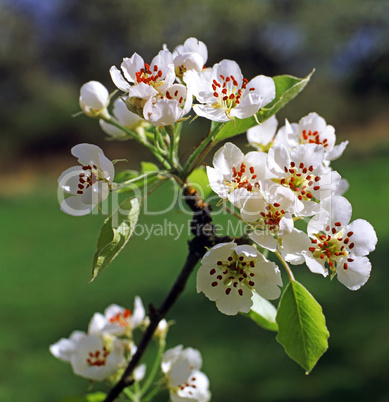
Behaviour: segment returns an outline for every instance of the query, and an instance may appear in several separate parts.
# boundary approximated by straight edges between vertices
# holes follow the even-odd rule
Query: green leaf
[[[296,281],[291,281],[284,291],[280,301],[276,318],[279,330],[276,340],[284,347],[287,354],[305,369],[307,374],[311,371],[319,359],[328,348],[328,341],[329,333],[325,324],[325,319],[321,307],[313,297],[301,284]]]
[[[246,131],[250,128],[258,124],[257,119],[260,124],[276,113],[303,90],[309,81],[314,71],[314,69],[309,75],[304,78],[299,78],[288,75],[275,76],[273,78],[276,88],[276,95],[274,100],[265,108],[260,109],[256,114],[257,121],[254,116],[246,119],[235,119],[235,121],[228,122],[217,134],[214,140],[215,143],[233,137]]]
[[[94,256],[92,266],[92,277],[91,282],[105,268],[108,266],[124,247],[130,238],[136,225],[140,211],[140,203],[137,198],[127,198],[120,204],[118,208],[110,217],[105,220],[100,232],[97,244],[97,249]]]
[[[202,196],[203,200],[206,200],[213,192],[210,186],[208,177],[204,167],[203,166],[194,170],[188,177],[191,183],[200,194]]]
[[[141,173],[134,170],[128,170],[118,173],[115,177],[115,183],[121,183],[117,191],[120,193],[124,193],[133,191],[135,189],[141,189],[147,185],[159,180],[158,172],[160,172],[158,166],[153,163],[149,162],[141,162]]]
[[[147,162],[141,162],[141,174],[158,171],[160,170],[157,165],[153,164],[155,163]]]
[[[278,326],[275,319],[277,311],[273,304],[268,301],[255,292],[253,292],[252,300],[253,304],[249,313],[242,313],[242,315],[250,318],[260,326],[265,329],[278,332]]]
[[[80,397],[68,397],[62,400],[61,402],[102,402],[106,399],[106,394],[102,392],[96,392],[94,393],[88,394],[84,396]]]

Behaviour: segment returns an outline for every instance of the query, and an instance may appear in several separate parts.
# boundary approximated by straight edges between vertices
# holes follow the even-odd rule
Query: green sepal
[[[321,307],[303,285],[293,280],[286,287],[279,303],[276,319],[279,331],[276,339],[284,348],[288,355],[305,369],[307,374],[311,371],[319,359],[328,348],[328,341],[329,333],[326,327],[325,320]]]
[[[94,255],[92,266],[92,277],[91,281],[93,281],[100,272],[110,264],[123,248],[130,238],[136,225],[140,211],[140,203],[138,199],[129,197],[120,204],[118,209],[108,218],[105,220],[100,232],[97,244],[97,249]]]
[[[64,399],[60,401],[62,402],[102,402],[106,399],[106,394],[102,392],[96,392],[85,395],[85,396],[67,397]]]
[[[275,114],[302,91],[309,81],[314,71],[314,70],[304,78],[299,78],[288,75],[275,76],[273,79],[275,83],[276,91],[275,99],[265,108],[260,109],[255,116],[244,119],[235,118],[235,120],[229,122],[223,126],[214,139],[214,143],[233,137],[246,131],[250,128],[258,124],[263,122]]]
[[[276,315],[277,311],[274,305],[267,300],[262,297],[257,293],[253,292],[252,300],[253,304],[251,308],[249,313],[240,313],[247,317],[252,319],[253,321],[264,329],[277,332],[278,330],[278,326],[276,322]]]

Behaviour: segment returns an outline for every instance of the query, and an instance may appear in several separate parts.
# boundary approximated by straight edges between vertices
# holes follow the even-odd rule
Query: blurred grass
[[[80,395],[88,389],[88,381],[73,375],[70,366],[53,359],[47,347],[76,329],[85,330],[93,313],[104,310],[111,302],[132,308],[134,295],[140,295],[145,303],[160,304],[185,260],[187,235],[174,240],[172,236],[155,236],[147,240],[142,236],[134,237],[110,267],[89,285],[90,267],[98,232],[104,218],[100,216],[71,217],[60,212],[56,198],[55,179],[41,177],[31,191],[19,196],[0,198],[0,220],[2,227],[0,238],[1,301],[0,350],[2,364],[0,368],[0,401],[54,402],[71,395]],[[305,376],[303,370],[288,358],[272,333],[261,329],[252,322],[240,316],[230,317],[219,314],[214,304],[195,292],[195,275],[191,278],[183,295],[167,317],[176,321],[169,334],[168,348],[180,344],[200,349],[203,355],[204,371],[210,378],[213,401],[388,401],[387,389],[389,354],[388,336],[389,332],[387,290],[388,273],[385,251],[389,246],[386,206],[389,193],[386,149],[367,156],[355,154],[333,165],[351,184],[346,195],[353,205],[353,218],[368,219],[376,229],[379,240],[377,249],[371,256],[373,267],[372,276],[367,284],[356,293],[349,291],[336,280],[331,282],[299,266],[294,269],[296,276],[311,292],[323,307],[331,335],[329,349],[309,376]],[[140,222],[146,224],[169,222],[186,225],[190,217],[176,209],[162,216],[141,215]],[[156,211],[161,204],[170,204],[169,185],[165,185],[150,196],[149,208]],[[218,216],[215,220],[222,223],[225,218]]]

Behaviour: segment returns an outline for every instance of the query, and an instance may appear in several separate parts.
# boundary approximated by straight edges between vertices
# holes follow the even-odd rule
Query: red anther
[[[316,181],[314,182],[317,182],[321,180],[321,177],[317,176],[316,176],[314,180]]]
[[[311,239],[311,243],[317,244],[317,239]]]
[[[291,173],[294,173],[294,169],[289,169],[290,174]]]
[[[306,197],[310,199],[314,196],[310,193],[307,193],[306,196]]]
[[[290,188],[294,188],[294,186],[293,182],[290,182],[289,185]]]
[[[304,174],[308,173],[307,172],[307,168],[304,168],[303,171]]]
[[[300,163],[299,168],[302,169],[304,168],[304,163]]]
[[[156,65],[155,64],[153,69],[155,73],[156,72],[158,71],[158,66]]]
[[[226,78],[222,75],[219,76],[221,77],[224,82],[225,79]]]
[[[228,96],[225,96],[221,99],[224,101],[228,100]]]
[[[290,164],[291,167],[295,167],[295,162],[292,161]]]
[[[214,84],[212,84],[212,87],[213,91],[216,91],[216,85]]]
[[[308,170],[311,172],[313,171],[313,166],[311,166],[313,165],[309,166]]]
[[[255,175],[252,175],[252,179],[256,179],[257,177],[256,173]]]
[[[215,282],[212,282],[211,286],[214,287],[218,285],[218,282],[214,281]]]
[[[344,263],[344,269],[347,270],[348,268],[348,264],[346,263]]]
[[[219,266],[223,265],[222,261],[217,261],[217,265]]]
[[[348,244],[349,242],[349,238],[346,238],[343,242],[344,244]]]
[[[349,246],[349,250],[350,249],[354,248],[355,244],[353,243],[352,242]]]
[[[77,194],[83,194],[83,191],[79,190],[78,189]]]
[[[280,208],[280,204],[278,203],[274,203],[274,205],[273,203],[274,207],[278,208],[279,206]]]
[[[309,181],[308,184],[308,186],[312,186],[313,182],[314,181]]]
[[[213,94],[216,98],[219,97],[219,94],[216,92],[213,93]]]
[[[234,94],[230,94],[229,99],[234,99],[235,97],[235,95]]]
[[[172,98],[172,97],[169,92],[169,91],[166,92],[166,96],[170,101]]]
[[[331,236],[329,234],[327,237],[327,241],[330,241],[331,240]],[[324,235],[324,237],[325,237],[325,236]]]
[[[250,266],[252,267],[256,266],[255,265],[254,261],[250,261]]]
[[[266,216],[264,212],[261,212],[260,215],[264,217]]]
[[[326,231],[330,231],[330,227],[328,224],[325,229]]]
[[[250,167],[249,170],[252,175],[254,172],[254,167]]]
[[[328,263],[330,267],[333,267],[333,263],[334,262],[330,261]]]
[[[320,188],[320,186],[315,186],[312,188],[316,191],[318,191]]]
[[[324,241],[323,244],[324,246],[328,247],[328,245],[329,247],[328,242]]]
[[[353,235],[353,232],[351,231],[347,233],[347,236],[350,237]]]
[[[339,226],[337,227],[341,226],[341,223],[340,222],[335,222],[335,226]]]
[[[284,185],[286,181],[283,177],[283,179],[281,179],[280,184],[283,185]]]
[[[347,260],[348,262],[352,262],[355,260],[351,258],[348,258]]]
[[[150,70],[150,65],[146,63],[145,62],[145,66],[146,70]]]
[[[288,173],[288,168],[284,166],[284,169],[285,173]]]
[[[222,275],[218,275],[217,278],[218,280],[222,280],[223,279]]]
[[[178,90],[177,89],[174,93],[174,95],[176,98],[178,94]]]
[[[225,292],[227,296],[228,295],[229,295],[231,291],[231,288],[227,288]]]
[[[239,261],[243,261],[244,259],[243,255],[242,257],[241,255],[239,258]]]
[[[292,178],[291,176],[290,181],[294,182],[295,178],[293,176]]]
[[[325,258],[324,254],[321,254],[320,257],[320,259],[324,259]]]
[[[233,257],[229,256],[228,259],[228,261],[232,261],[233,259]]]
[[[315,247],[310,247],[309,249],[312,253],[317,249]]]
[[[228,77],[224,80],[227,82],[231,81],[231,79],[232,78]]]
[[[271,208],[268,204],[265,208],[268,212]]]
[[[303,198],[301,194],[299,196],[298,194],[298,199],[301,201]]]
[[[249,285],[252,286],[256,285],[255,284],[253,281],[249,281]]]
[[[158,72],[158,77],[161,77],[162,76],[162,72],[160,69]]]
[[[226,95],[227,94],[227,90],[225,87],[221,92]]]
[[[214,268],[210,270],[210,275],[214,275],[216,272],[216,271]]]
[[[254,88],[249,88],[249,91],[254,91],[256,89]]]
[[[332,228],[332,232],[334,235],[337,231],[336,228]]]
[[[236,286],[237,288],[238,282],[234,282],[233,285],[236,289]]]
[[[241,289],[239,289],[238,292],[240,296],[243,296],[243,290]]]

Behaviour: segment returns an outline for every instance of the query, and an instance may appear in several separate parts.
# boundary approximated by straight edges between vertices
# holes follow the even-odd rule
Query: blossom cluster
[[[75,374],[94,381],[107,381],[111,383],[120,378],[129,360],[135,353],[137,349],[134,339],[134,331],[138,329],[145,329],[149,323],[149,319],[146,315],[144,307],[140,297],[135,296],[133,311],[117,305],[113,304],[105,309],[104,314],[95,313],[90,321],[87,332],[79,331],[72,332],[68,339],[63,338],[49,347],[52,355],[61,360],[70,363]],[[192,401],[206,402],[210,400],[209,381],[206,375],[200,371],[202,364],[202,359],[199,351],[191,348],[183,349],[182,344],[164,352],[163,356],[157,356],[161,361],[162,384],[169,390],[171,401]],[[159,322],[155,336],[164,347],[169,325],[164,319]],[[136,382],[142,381],[146,375],[146,364],[140,364],[134,371],[133,377]]]
[[[205,67],[208,56],[206,44],[194,38],[190,38],[170,52],[166,46],[152,60],[149,65],[139,54],[135,53],[129,58],[124,58],[119,68],[112,66],[110,70],[112,81],[123,95],[114,102],[113,119],[131,130],[145,123],[158,127],[170,125],[183,120],[192,109],[198,115],[217,122],[225,122],[237,118],[241,119],[252,116],[260,109],[272,101],[275,96],[275,85],[272,78],[260,75],[249,81],[244,77],[238,64],[231,60],[223,60],[210,68]],[[90,81],[81,87],[80,105],[85,114],[90,116],[103,118],[109,116],[108,108],[110,101],[108,90],[98,81]],[[102,120],[101,126],[108,134],[117,138],[124,137],[124,133]],[[193,105],[193,97],[199,102]]]
[[[330,162],[342,155],[348,141],[336,146],[335,129],[316,113],[311,113],[292,125],[287,120],[285,125],[277,131],[277,121],[275,116],[262,124],[248,130],[247,139],[257,150],[244,154],[235,144],[227,143],[214,154],[213,167],[206,167],[211,189],[221,197],[229,201],[240,210],[240,217],[251,226],[250,239],[262,249],[280,253],[291,264],[305,263],[312,272],[327,276],[329,272],[351,290],[356,290],[366,283],[370,275],[371,265],[366,255],[374,250],[377,240],[373,227],[366,220],[358,219],[350,223],[352,206],[342,195],[349,185],[337,172],[331,169]],[[253,246],[238,246],[234,243],[226,243],[210,249],[202,261],[202,266],[198,272],[197,290],[203,292],[211,300],[215,300],[219,310],[227,314],[235,314],[239,311],[248,312],[252,303],[250,296],[253,291],[268,299],[278,298],[280,292],[276,290],[276,285],[282,285],[278,269],[269,262]],[[295,227],[297,220],[307,221],[307,233]]]

